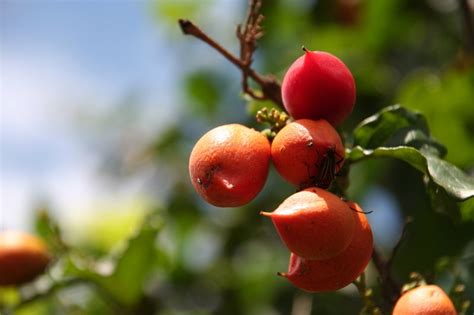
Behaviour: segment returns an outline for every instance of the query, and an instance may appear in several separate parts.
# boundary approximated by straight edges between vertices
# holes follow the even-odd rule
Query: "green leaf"
[[[438,155],[443,157],[446,153],[445,147],[432,138],[431,139],[429,128],[425,118],[422,114],[409,110],[399,105],[394,105],[385,108],[379,112],[361,122],[355,129],[353,133],[355,146],[360,146],[366,149],[374,149],[378,147],[388,147],[407,146],[416,148],[429,147],[436,149]]]
[[[449,196],[457,200],[466,200],[474,196],[474,178],[466,174],[461,170],[452,164],[441,159],[430,151],[427,147],[420,150],[415,148],[406,146],[390,147],[381,147],[374,149],[365,149],[360,146],[356,146],[355,148],[347,150],[347,160],[353,162],[359,161],[365,158],[369,158],[386,157],[399,159],[406,162],[426,175],[438,186],[445,190]]]
[[[34,223],[36,232],[46,243],[50,249],[57,253],[61,253],[67,251],[67,246],[64,242],[62,238],[62,234],[59,226],[57,222],[50,216],[47,208],[40,208],[36,213],[35,221]]]
[[[117,295],[121,297],[121,301],[125,301],[128,304],[135,304],[142,295],[142,287],[148,275],[153,259],[154,249],[154,245],[158,230],[156,223],[147,222],[136,235],[131,238],[123,253],[121,253],[114,272],[110,278],[107,278],[104,284]]]
[[[149,147],[146,153],[150,153],[154,156],[162,156],[166,155],[171,156],[179,151],[179,147],[180,141],[183,141],[183,133],[181,129],[181,126],[173,125],[156,137]]]
[[[207,117],[215,113],[221,100],[221,93],[224,89],[225,78],[215,72],[207,70],[199,70],[187,76],[184,83],[187,95],[190,99],[190,104],[194,113]]]
[[[461,71],[452,67],[447,71],[421,69],[413,72],[402,81],[397,98],[406,108],[420,110],[429,122],[431,133],[443,144],[452,149],[445,158],[454,164],[466,167],[472,167],[474,159],[474,150],[459,149],[474,147],[474,113],[473,109],[474,91],[474,67]]]
[[[446,214],[450,216],[453,221],[458,221],[461,219],[460,210],[458,202],[449,196],[445,190],[441,187],[437,185],[431,180],[427,180],[426,189],[429,198],[432,206],[432,209],[437,212]]]
[[[154,262],[155,242],[158,233],[161,227],[161,223],[156,213],[154,213],[145,218],[143,225],[137,229],[137,231],[127,242],[120,252],[98,263],[91,263],[80,257],[70,257],[67,274],[85,279],[94,283],[102,288],[112,297],[121,304],[131,306],[136,305],[143,295],[143,285],[149,275],[152,266]]]
[[[470,199],[465,201],[460,204],[460,209],[461,213],[462,221],[470,221],[474,222],[474,198],[472,198]]]

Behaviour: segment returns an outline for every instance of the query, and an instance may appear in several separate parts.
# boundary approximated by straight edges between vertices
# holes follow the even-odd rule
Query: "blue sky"
[[[101,156],[89,149],[75,121],[74,113],[79,110],[77,106],[87,106],[86,112],[99,112],[114,105],[130,92],[136,90],[143,96],[142,103],[156,120],[167,120],[173,111],[178,77],[169,74],[176,73],[177,63],[169,46],[169,40],[154,21],[147,2],[133,1],[2,1],[0,5],[1,38],[1,207],[0,226],[11,228],[28,228],[30,212],[37,199],[45,197],[61,212],[82,211],[112,192],[97,180],[96,169]]]
[[[121,1],[95,0],[73,1],[51,0],[24,0],[18,1],[0,0],[1,125],[0,129],[1,161],[1,199],[0,228],[30,228],[31,211],[38,200],[45,198],[59,217],[71,220],[90,211],[94,212],[100,202],[123,203],[124,199],[142,198],[140,184],[147,179],[141,174],[127,182],[110,184],[101,180],[97,170],[103,158],[98,146],[107,145],[114,133],[114,127],[100,130],[89,130],[78,122],[77,112],[100,116],[110,111],[132,93],[139,93],[140,110],[145,113],[139,126],[143,137],[155,135],[160,129],[178,119],[180,110],[185,106],[185,99],[179,89],[181,76],[194,68],[209,66],[232,67],[201,43],[182,36],[177,25],[162,21],[152,11],[151,1]],[[237,45],[228,34],[233,34],[244,5],[238,1],[219,1],[207,0],[200,3],[200,10],[190,13],[197,23],[212,30],[217,39],[227,45]],[[121,130],[137,127],[123,125]],[[215,29],[214,22],[224,26]]]

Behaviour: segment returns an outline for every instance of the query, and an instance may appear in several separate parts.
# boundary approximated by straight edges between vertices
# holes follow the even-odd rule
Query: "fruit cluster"
[[[351,283],[364,271],[370,259],[373,247],[372,231],[363,211],[356,203],[346,201],[326,190],[343,166],[345,149],[340,137],[334,127],[343,122],[352,111],[355,101],[355,82],[349,70],[336,56],[323,52],[312,52],[305,49],[305,54],[293,63],[284,77],[282,88],[282,98],[286,109],[293,119],[277,132],[272,142],[262,133],[238,124],[224,125],[211,130],[199,139],[191,153],[189,163],[190,177],[197,192],[210,204],[221,207],[234,207],[246,204],[258,195],[265,183],[271,161],[280,175],[288,182],[297,186],[299,191],[289,197],[274,211],[260,213],[271,218],[281,239],[291,252],[288,273],[279,273],[298,287],[307,291],[316,292],[337,290]]]
[[[340,137],[334,127],[344,121],[352,111],[355,101],[355,82],[349,70],[336,56],[323,52],[312,52],[305,49],[305,54],[293,63],[284,77],[282,87],[282,97],[285,108],[291,116],[291,123],[287,119],[287,115],[276,112],[261,111],[257,116],[257,121],[275,121],[272,142],[263,134],[241,125],[234,124],[221,126],[211,130],[199,139],[191,153],[189,164],[190,177],[197,192],[209,203],[221,207],[234,207],[246,204],[258,195],[265,183],[271,161],[280,175],[288,182],[298,187],[299,191],[287,198],[272,212],[260,212],[265,216],[270,217],[281,239],[291,252],[288,271],[280,274],[298,287],[309,292],[321,292],[338,290],[355,281],[368,265],[373,249],[373,234],[364,212],[358,204],[343,199],[327,190],[343,166],[345,149]],[[431,285],[415,288],[403,294],[396,304],[392,314],[456,314],[455,308],[447,295],[439,287]]]

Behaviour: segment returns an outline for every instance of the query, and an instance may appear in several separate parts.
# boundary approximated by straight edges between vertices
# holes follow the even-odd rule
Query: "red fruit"
[[[373,248],[373,239],[371,229],[365,215],[357,204],[349,202],[348,206],[354,210],[352,214],[355,220],[355,227],[352,240],[347,248],[338,255],[332,258],[324,260],[310,260],[302,258],[292,253],[290,259],[288,273],[280,273],[279,275],[285,277],[296,286],[306,291],[313,292],[322,292],[338,290],[350,284],[364,271],[370,260]]]
[[[395,306],[392,314],[395,315],[456,315],[457,312],[451,300],[441,288],[435,285],[426,285],[412,289],[406,292],[400,297]]]
[[[30,281],[40,274],[44,272],[50,260],[50,256],[44,243],[38,238],[32,235],[20,232],[8,230],[0,233],[0,286],[19,285]]]
[[[189,173],[195,189],[206,201],[213,205],[221,207],[237,207],[248,203],[260,192],[264,185],[269,171],[270,155],[270,144],[267,138],[259,132],[238,124],[229,124],[212,129],[200,138],[191,152],[189,163]]]
[[[337,126],[347,118],[352,111],[355,101],[355,83],[352,74],[342,61],[330,53],[317,51],[312,52],[305,49],[305,54],[296,60],[290,67],[284,77],[282,85],[282,96],[284,105],[290,115],[297,119],[307,118],[315,120],[322,119],[329,121],[332,125]]]
[[[288,181],[300,187],[315,186],[325,188],[329,186],[335,175],[343,166],[345,150],[338,133],[326,120],[317,120],[301,119],[288,124],[281,130],[277,134],[272,143],[271,150],[273,163],[279,174]]]
[[[349,246],[354,230],[354,218],[351,209],[340,198],[333,194],[322,189],[316,188],[309,188],[305,190],[296,193],[287,198],[273,213],[268,213],[262,212],[261,214],[271,217],[279,235],[290,251],[308,259],[327,259],[336,256]]]

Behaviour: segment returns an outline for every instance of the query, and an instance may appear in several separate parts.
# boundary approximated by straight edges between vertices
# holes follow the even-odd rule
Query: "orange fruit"
[[[406,292],[400,297],[395,306],[392,314],[395,315],[456,315],[457,312],[451,300],[441,288],[435,285],[425,285],[410,290]]]
[[[296,193],[287,198],[274,212],[270,213],[262,212],[262,215],[270,216],[279,235],[290,251],[308,259],[328,259],[339,254],[349,246],[354,232],[354,217],[352,212],[345,202],[335,195],[322,189],[313,187]]]
[[[238,124],[229,124],[212,129],[199,139],[192,150],[189,161],[189,171],[192,183],[196,191],[210,204],[221,207],[235,207],[244,205],[254,199],[264,186],[268,174],[271,152],[269,140],[262,133]]]
[[[342,167],[344,159],[345,149],[337,131],[325,120],[318,120],[300,119],[288,124],[277,134],[272,143],[271,150],[272,160],[279,174],[286,180],[291,183],[300,187],[309,187],[314,186],[325,188],[329,186],[335,175]]]
[[[50,256],[44,243],[38,238],[32,235],[16,231],[9,230],[0,232],[0,286],[15,285],[19,285],[30,281],[40,274],[44,272],[50,260]]]
[[[348,201],[348,206],[355,210],[352,214],[355,220],[355,227],[352,239],[348,247],[338,255],[332,258],[324,260],[309,260],[298,256],[292,253],[290,257],[289,268],[287,273],[279,273],[279,275],[285,277],[296,286],[306,291],[313,292],[324,292],[338,290],[350,284],[364,271],[370,260],[373,248],[373,238],[370,226],[365,215],[357,204]]]

